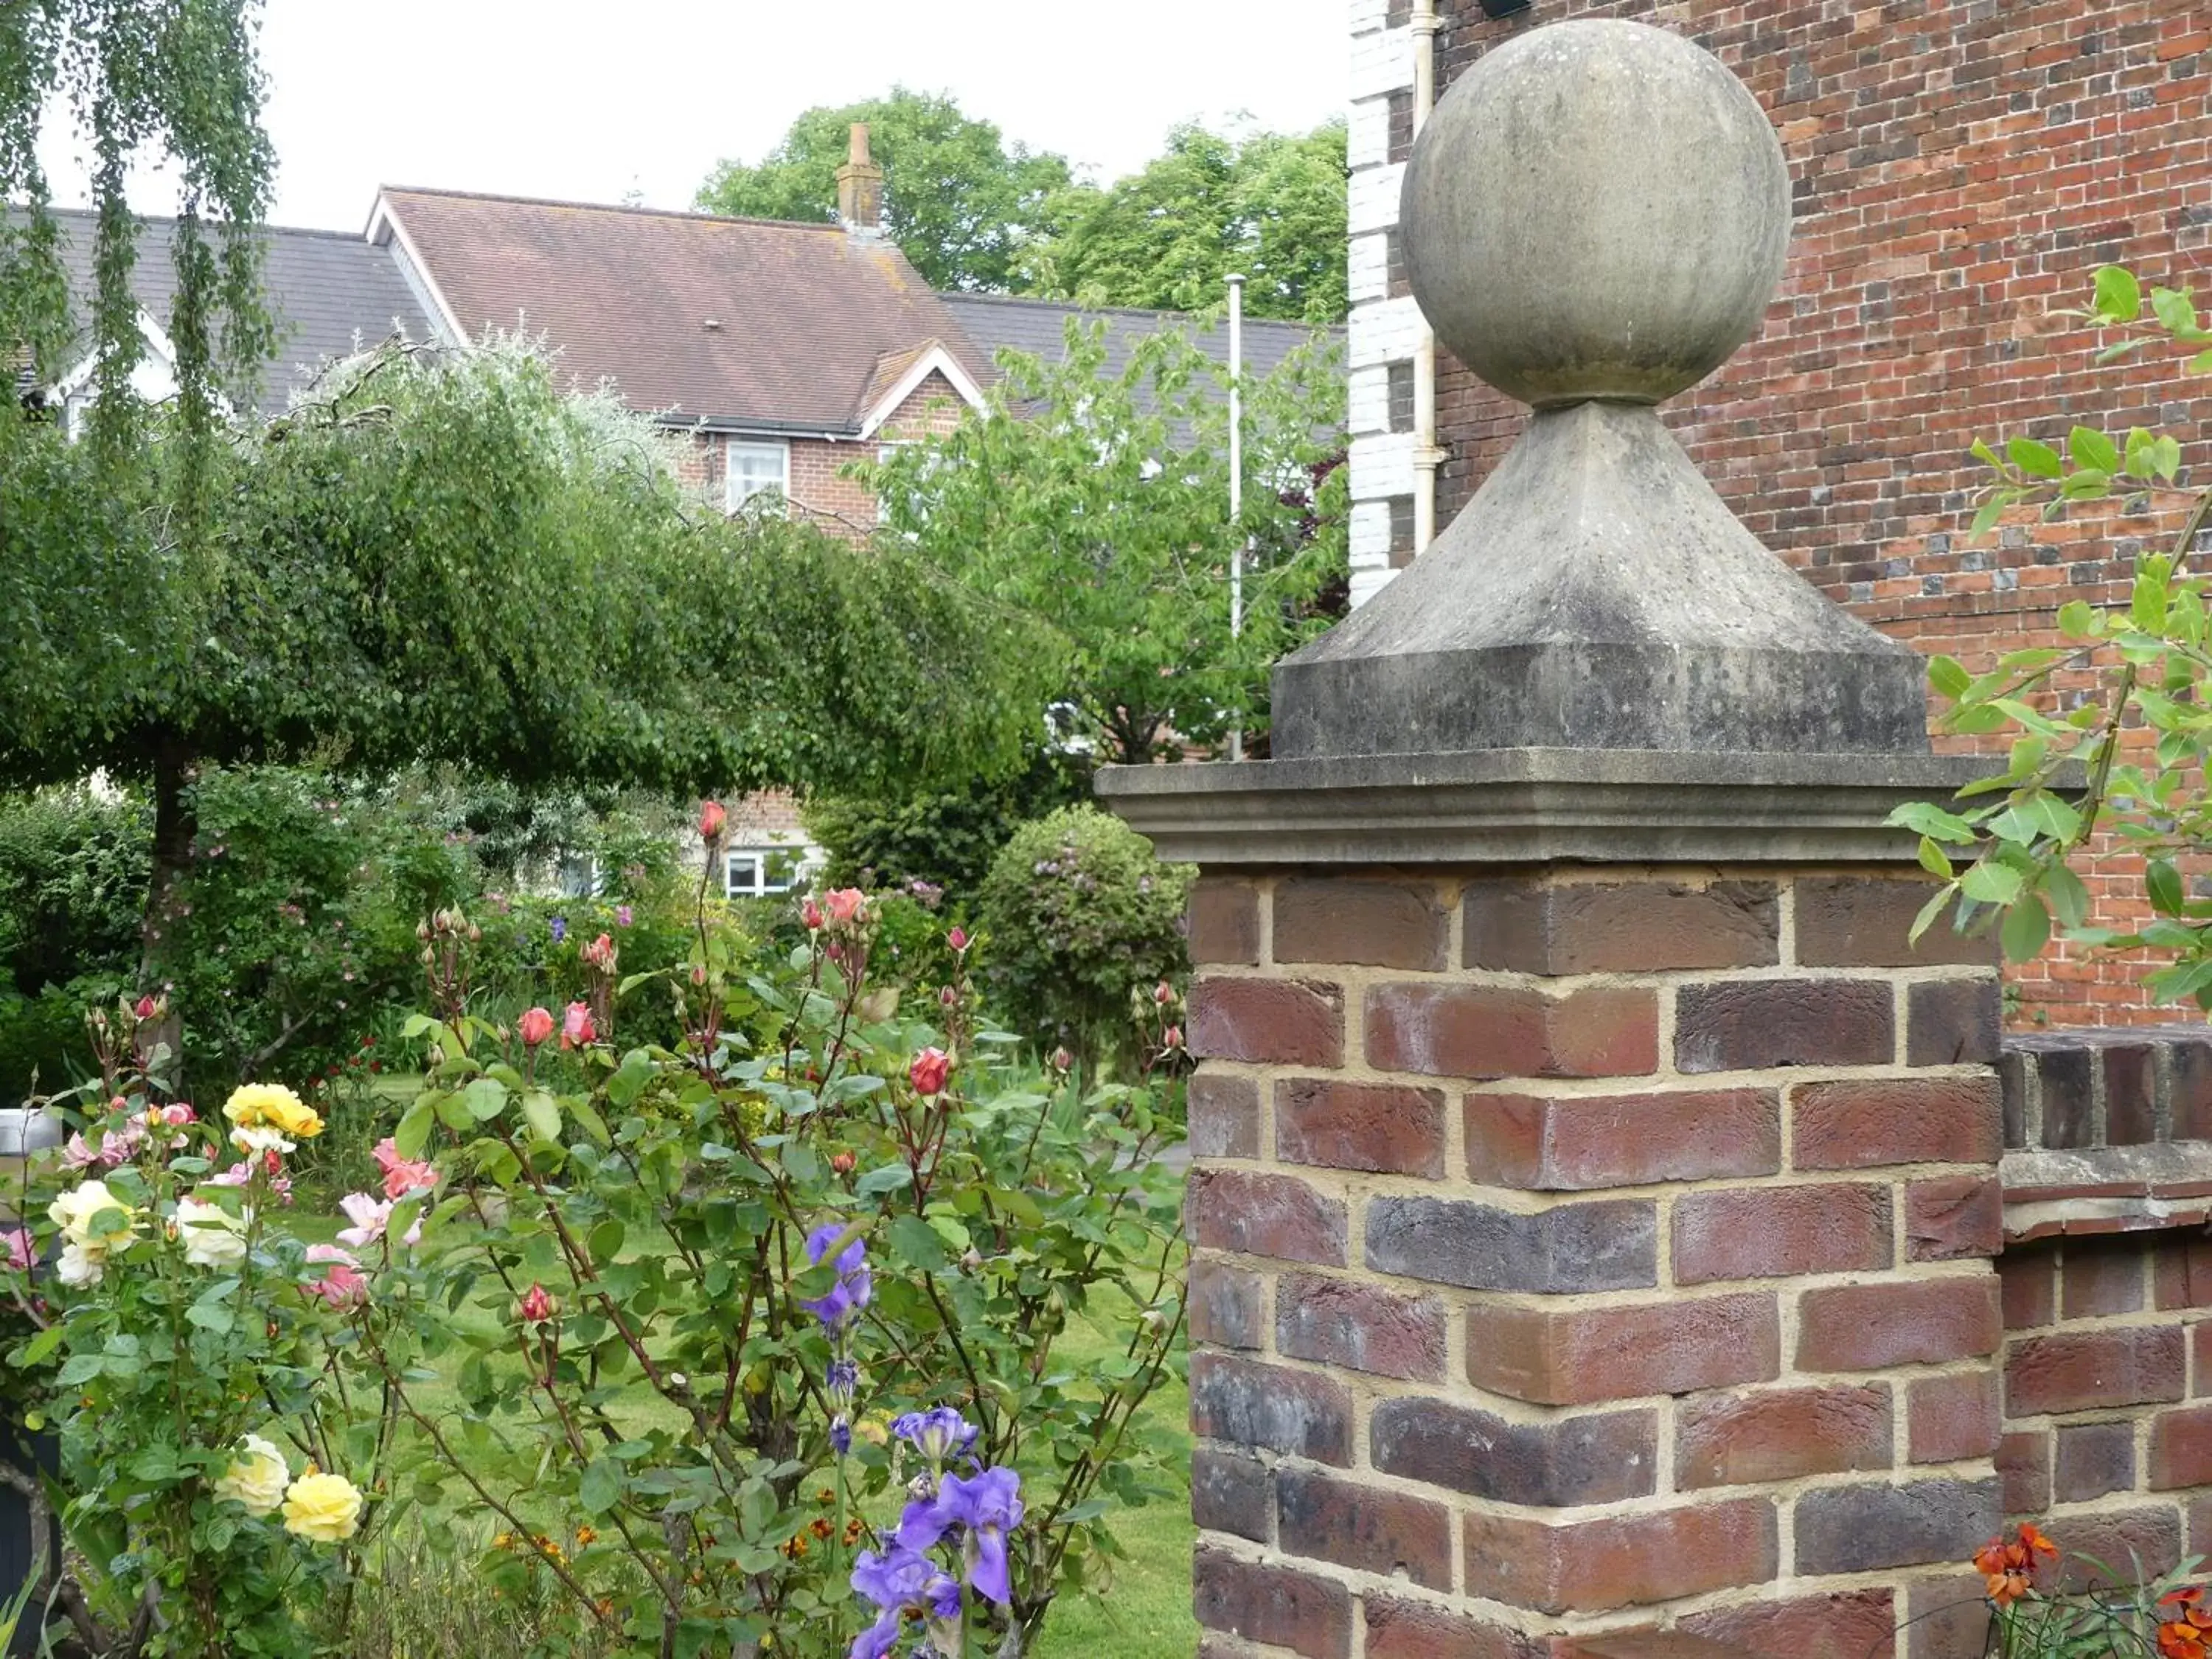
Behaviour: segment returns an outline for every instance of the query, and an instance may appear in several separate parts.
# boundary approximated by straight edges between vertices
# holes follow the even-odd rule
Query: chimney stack
[[[839,216],[848,231],[860,236],[871,237],[881,234],[880,216],[884,172],[870,157],[868,125],[862,122],[851,125],[848,161],[836,171]]]

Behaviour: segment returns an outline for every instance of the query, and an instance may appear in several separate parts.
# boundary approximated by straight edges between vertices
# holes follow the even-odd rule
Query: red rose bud
[[[137,1018],[143,1021],[154,1018],[157,1012],[157,1006],[155,999],[149,994],[141,997],[135,1007],[135,1012]]]
[[[909,1067],[909,1080],[917,1093],[925,1097],[934,1097],[944,1091],[951,1066],[951,1056],[933,1047],[923,1048],[916,1054]]]
[[[857,1164],[856,1154],[849,1151],[841,1151],[831,1155],[830,1164],[834,1172],[842,1176],[852,1174]]]
[[[946,986],[940,988],[939,998],[941,1006],[948,1009],[956,1006],[959,1000],[958,994],[956,988],[951,986]]]
[[[1162,981],[1156,988],[1153,997],[1156,1005],[1164,1006],[1171,1003],[1174,1000],[1175,994],[1171,987],[1165,981]]]
[[[1064,1046],[1055,1048],[1050,1058],[1050,1064],[1056,1072],[1066,1073],[1071,1070],[1073,1064],[1073,1056]]]
[[[555,1300],[541,1284],[534,1283],[520,1301],[519,1310],[521,1319],[526,1323],[538,1323],[551,1319],[555,1311]]]
[[[711,844],[720,839],[727,821],[726,809],[717,801],[708,800],[702,803],[699,820],[699,830],[702,840]]]
[[[820,908],[811,896],[803,901],[800,911],[801,922],[811,932],[819,932],[824,925],[824,916]]]
[[[956,952],[963,952],[970,941],[963,928],[956,926],[948,932],[946,942],[949,947]]]
[[[526,1047],[535,1048],[550,1037],[556,1027],[554,1018],[548,1010],[541,1006],[530,1008],[519,1019],[518,1027],[520,1036]]]
[[[1183,1034],[1180,1027],[1173,1024],[1165,1027],[1163,1036],[1164,1046],[1170,1049],[1178,1049],[1183,1045]]]

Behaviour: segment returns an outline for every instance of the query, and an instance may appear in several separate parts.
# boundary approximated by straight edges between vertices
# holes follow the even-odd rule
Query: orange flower
[[[2058,1553],[2057,1547],[2031,1522],[2022,1522],[2018,1529],[2018,1540],[2033,1561],[2056,1559]]]
[[[2157,1644],[2160,1654],[2166,1659],[2205,1659],[2204,1631],[2191,1621],[2174,1621],[2160,1625],[2158,1632]]]
[[[2006,1572],[2008,1566],[2006,1547],[2001,1537],[1991,1540],[1972,1557],[1972,1565],[1986,1576],[1994,1577]]]
[[[1986,1574],[1985,1583],[1988,1599],[1997,1607],[2003,1608],[2027,1595],[2032,1587],[2027,1574],[2015,1569],[2001,1572]]]

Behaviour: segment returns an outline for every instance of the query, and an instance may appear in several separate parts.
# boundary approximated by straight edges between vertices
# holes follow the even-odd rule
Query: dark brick
[[[1671,1394],[1773,1380],[1780,1370],[1778,1307],[1771,1293],[1743,1293],[1628,1307],[1527,1308],[1478,1303],[1468,1310],[1467,1369],[1469,1381],[1498,1394],[1538,1404],[1569,1405]]]
[[[1274,1504],[1273,1475],[1260,1458],[1200,1446],[1193,1450],[1191,1467],[1191,1498],[1193,1523],[1200,1530],[1224,1531],[1264,1545],[1271,1540]]]
[[[1993,1064],[1999,1054],[2002,1024],[2002,991],[1998,979],[1991,976],[1916,982],[1908,989],[1907,1059],[1914,1066],[1937,1066],[1959,1063]]]
[[[1996,1352],[2002,1334],[1995,1274],[1813,1288],[1802,1293],[1799,1306],[1798,1369],[1809,1372],[1875,1370],[1908,1364],[1942,1364]]]
[[[1957,933],[1948,915],[1929,928],[1916,946],[1910,939],[1911,924],[1933,892],[1933,885],[1918,879],[1890,880],[1843,877],[1801,880],[1796,885],[1796,961],[1799,965],[1836,968],[1926,966],[1948,963],[1994,968],[1997,959],[1994,934],[1970,937]]]
[[[2000,1483],[2002,1506],[2006,1516],[2014,1517],[2040,1517],[2050,1506],[2051,1493],[2051,1431],[2041,1429],[2002,1434],[1994,1460]]]
[[[1917,1581],[1907,1591],[1907,1659],[1986,1659],[1991,1613],[1982,1579],[1977,1576]]]
[[[1684,986],[1677,994],[1675,1047],[1677,1065],[1686,1073],[1709,1073],[1804,1065],[1838,1066],[1885,1063],[1893,1057],[1893,994],[1885,981],[1718,981]]]
[[[1190,1340],[1196,1344],[1246,1349],[1259,1348],[1262,1341],[1261,1279],[1256,1274],[1200,1255],[1189,1262],[1187,1292]]]
[[[2178,1401],[2184,1397],[2185,1360],[2184,1333],[2177,1327],[2057,1332],[2017,1340],[2008,1346],[2005,1365],[2005,1407],[2008,1418]]]
[[[1344,1015],[1342,988],[1332,982],[1208,975],[1196,979],[1190,990],[1189,1052],[1200,1058],[1334,1068],[1342,1063]]]
[[[1285,1274],[1278,1283],[1276,1300],[1276,1346],[1285,1356],[1410,1380],[1439,1380],[1443,1376],[1445,1344],[1443,1305],[1435,1297],[1400,1295],[1376,1285],[1304,1274]]]
[[[1274,1087],[1276,1155],[1284,1162],[1439,1178],[1444,1173],[1444,1101],[1437,1091],[1385,1085],[1346,1083],[1311,1079],[1279,1079]]]
[[[1447,966],[1448,915],[1434,884],[1352,878],[1284,879],[1274,894],[1273,959],[1280,963],[1346,963],[1419,970],[1441,970]]]
[[[1384,983],[1367,990],[1364,1010],[1365,1058],[1376,1069],[1470,1079],[1642,1075],[1656,1066],[1657,1020],[1656,995],[1648,989],[1598,986],[1555,994],[1531,987],[1494,984]]]
[[[2038,1146],[2051,1149],[2077,1149],[2094,1146],[2097,1131],[2092,1081],[2094,1054],[2087,1048],[2045,1050],[2035,1056],[2039,1079],[2041,1132]]]
[[[2002,1054],[1997,1064],[2002,1097],[2002,1143],[2008,1151],[2026,1148],[2027,1097],[2030,1076],[2029,1057],[2016,1050],[2008,1050]]]
[[[1194,964],[1256,965],[1260,959],[1261,936],[1259,896],[1252,884],[1240,879],[1206,877],[1193,884],[1189,904],[1188,951]]]
[[[1412,1583],[1433,1589],[1449,1590],[1452,1578],[1451,1520],[1444,1504],[1350,1480],[1285,1466],[1277,1472],[1278,1542],[1285,1553],[1317,1558],[1385,1577],[1401,1573]]]
[[[1670,1601],[1732,1586],[1767,1582],[1775,1574],[1778,1520],[1771,1501],[1749,1498],[1554,1525],[1533,1520],[1471,1512],[1464,1520],[1464,1593],[1553,1614],[1571,1611],[1591,1612]]]
[[[1284,1453],[1342,1467],[1350,1463],[1352,1409],[1350,1395],[1340,1383],[1320,1375],[1201,1352],[1190,1356],[1189,1382],[1192,1429],[1197,1436],[1239,1446]]]
[[[1656,1285],[1656,1207],[1648,1200],[1619,1200],[1565,1205],[1528,1214],[1473,1202],[1412,1197],[1379,1197],[1370,1201],[1366,1220],[1366,1264],[1376,1271],[1472,1289],[1565,1293],[1647,1287]]]
[[[2051,1587],[2069,1593],[2100,1587],[2131,1586],[2171,1571],[2181,1557],[2181,1516],[2176,1506],[2165,1504],[2135,1509],[2089,1510],[2065,1516],[2061,1542],[2064,1553]]]
[[[1352,1613],[1350,1592],[1340,1582],[1281,1565],[1249,1562],[1201,1545],[1194,1560],[1194,1611],[1200,1626],[1291,1650],[1309,1659],[1347,1659],[1352,1639]]]
[[[1962,1163],[1994,1164],[2001,1155],[2001,1101],[1993,1077],[1919,1077],[1851,1079],[1795,1085],[1790,1091],[1793,1165],[1801,1170],[1856,1169],[1915,1163]]]
[[[1779,1169],[1781,1137],[1777,1097],[1771,1090],[1741,1089],[1613,1096],[1535,1097],[1518,1094],[1470,1094],[1463,1102],[1468,1178],[1480,1183],[1543,1190],[1583,1190],[1617,1186],[1774,1174]]]
[[[1364,1659],[1547,1659],[1548,1650],[1542,1641],[1504,1626],[1487,1624],[1448,1613],[1435,1604],[1369,1593],[1362,1596],[1365,1628]]]
[[[1801,1575],[1844,1573],[1966,1559],[1997,1528],[2000,1514],[1998,1484],[1994,1479],[1978,1481],[1937,1479],[1899,1485],[1881,1484],[1819,1489],[1800,1495],[1795,1509],[1796,1569]]]
[[[2171,1133],[2175,1139],[2212,1139],[2212,1035],[2173,1041],[2169,1044]]]
[[[2145,1484],[2153,1491],[2212,1485],[2212,1407],[2194,1407],[2158,1413],[2152,1419]],[[2063,1468],[2065,1431],[2061,1430],[2061,1463]]]
[[[2008,1331],[2027,1329],[2051,1324],[2056,1317],[2057,1290],[2056,1245],[2033,1243],[2002,1254],[1996,1264],[2001,1281],[2003,1322]]]
[[[1673,1274],[1680,1285],[1884,1268],[1892,1261],[1891,1200],[1889,1188],[1869,1182],[1723,1188],[1687,1194],[1674,1202],[1672,1224]]]
[[[2135,1486],[2135,1428],[2132,1421],[2058,1425],[2053,1463],[2052,1497],[2058,1504],[2082,1502]],[[2153,1443],[2154,1472],[2155,1475],[2158,1441],[2154,1425]],[[2197,1484],[2192,1480],[2173,1484]]]
[[[1683,1401],[1677,1413],[1676,1486],[1685,1491],[1716,1486],[1776,1483],[1812,1474],[1891,1467],[1892,1456],[1892,1400],[1887,1387],[1771,1389],[1729,1395],[1702,1395]]]
[[[1678,1621],[1678,1630],[1725,1644],[1740,1654],[1790,1656],[1791,1659],[1863,1659],[1888,1651],[1897,1621],[1890,1590],[1864,1589],[1778,1601],[1758,1601],[1688,1616]]]
[[[1908,1182],[1904,1197],[1906,1259],[1912,1261],[1931,1261],[1996,1256],[2002,1246],[2002,1188],[1992,1175],[1943,1176]]]
[[[1464,897],[1464,961],[1468,967],[1550,975],[1770,966],[1778,961],[1778,913],[1776,888],[1767,882],[1722,881],[1699,887],[1665,881],[1552,883],[1531,878],[1495,878],[1470,882]]]
[[[1294,1176],[1245,1171],[1200,1168],[1189,1176],[1185,1207],[1193,1241],[1199,1247],[1334,1266],[1345,1266],[1347,1221],[1344,1201],[1323,1194]]]
[[[2103,1050],[2106,1143],[2109,1146],[2142,1145],[2156,1139],[2156,1051],[2148,1043],[2110,1046]]]
[[[1257,1083],[1252,1079],[1201,1070],[1190,1079],[1187,1091],[1188,1140],[1193,1157],[1200,1158],[1255,1158],[1259,1154],[1259,1097]]]
[[[2146,1249],[2138,1239],[2124,1238],[2107,1242],[2092,1239],[2067,1241],[2059,1273],[2063,1317],[2069,1321],[2139,1312],[2143,1305]]]
[[[1504,1503],[1552,1509],[1649,1496],[1656,1490],[1656,1414],[1650,1410],[1598,1413],[1519,1425],[1477,1409],[1425,1398],[1393,1398],[1376,1404],[1370,1423],[1370,1462],[1376,1469]]]
[[[2160,1237],[2153,1248],[2153,1280],[2155,1305],[2161,1311],[2212,1307],[2212,1237]]]
[[[1908,1388],[1907,1409],[1909,1460],[1915,1463],[1950,1462],[1991,1456],[2001,1434],[1999,1390],[1994,1370],[1978,1370],[1972,1372],[1916,1380]]]

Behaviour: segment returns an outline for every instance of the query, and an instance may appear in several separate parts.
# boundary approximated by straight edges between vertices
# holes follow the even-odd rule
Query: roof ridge
[[[709,224],[737,224],[845,234],[843,226],[833,221],[792,221],[740,216],[711,214],[694,210],[650,207],[640,204],[612,204],[428,186],[380,185],[379,194],[416,195],[641,216],[671,218]]]
[[[253,228],[258,231],[288,236],[307,236],[333,239],[368,246],[360,232],[322,227],[289,225],[264,222]],[[48,206],[47,211],[52,216],[93,220],[98,218],[96,210],[89,208]],[[180,222],[178,216],[157,214],[134,213],[133,217],[142,225],[173,226]],[[11,213],[27,211],[24,204],[12,202],[0,204]],[[200,222],[210,228],[219,228],[227,222],[218,219],[204,219]]]

